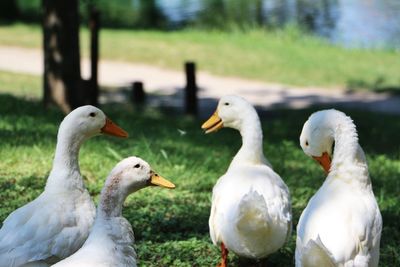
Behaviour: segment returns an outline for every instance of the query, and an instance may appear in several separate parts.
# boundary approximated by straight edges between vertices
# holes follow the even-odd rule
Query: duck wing
[[[31,262],[40,261],[44,261],[51,258],[64,258],[74,252],[73,249],[78,249],[83,243],[86,238],[85,234],[79,226],[79,219],[74,214],[69,212],[73,208],[69,202],[59,201],[57,199],[49,198],[44,193],[36,199],[11,213],[4,222],[3,226],[0,230],[0,267],[8,267],[19,266]],[[93,208],[93,214],[87,214],[88,217],[94,217],[94,206]]]

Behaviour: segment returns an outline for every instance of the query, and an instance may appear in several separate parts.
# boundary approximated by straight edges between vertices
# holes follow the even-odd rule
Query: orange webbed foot
[[[216,266],[219,267],[227,267],[227,262],[228,252],[229,252],[226,248],[223,242],[221,242],[221,262]]]

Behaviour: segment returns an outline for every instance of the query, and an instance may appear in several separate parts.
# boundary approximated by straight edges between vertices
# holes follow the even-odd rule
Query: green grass
[[[191,30],[172,32],[120,30],[103,29],[100,34],[100,44],[101,56],[107,59],[131,62],[142,62],[168,68],[181,69],[184,61],[193,60],[198,63],[199,69],[216,74],[240,77],[300,86],[344,87],[373,89],[400,88],[400,53],[395,51],[363,50],[359,49],[351,50],[328,44],[320,39],[304,35],[297,30],[289,28],[283,31],[269,32],[262,30],[251,30],[247,32],[234,31],[230,32]],[[9,26],[0,26],[0,45],[22,46],[32,48],[37,48],[41,46],[41,29],[37,26],[30,26],[18,24]],[[88,32],[84,28],[81,35],[83,55],[87,55],[88,41]]]
[[[240,136],[236,131],[225,129],[213,135],[204,135],[200,128],[201,121],[169,112],[147,109],[140,113],[129,105],[102,106],[106,114],[130,133],[130,138],[124,140],[105,136],[96,137],[84,143],[80,155],[80,165],[87,187],[96,201],[106,176],[120,158],[137,155],[148,161],[154,169],[178,185],[175,190],[148,188],[134,194],[127,199],[123,213],[133,226],[140,266],[214,266],[219,260],[219,249],[213,246],[208,236],[208,221],[211,191],[218,177],[224,173],[230,161],[240,146]],[[52,163],[58,126],[63,116],[58,110],[52,109],[45,111],[40,102],[19,97],[23,91],[14,76],[4,73],[0,77],[0,147],[0,220],[4,220],[9,213],[38,196],[42,191]],[[360,142],[367,154],[375,193],[382,213],[384,224],[381,243],[381,266],[400,266],[400,260],[400,178],[400,145],[399,141],[400,123],[399,117],[380,114],[346,111],[356,122],[360,137]],[[265,136],[264,151],[276,170],[286,182],[292,193],[294,225],[298,222],[299,217],[307,202],[323,182],[324,176],[322,169],[302,152],[298,144],[298,137],[303,123],[314,109],[297,111],[283,110],[265,113],[262,122]],[[294,266],[295,230],[288,244],[269,258],[272,266]],[[235,267],[241,261],[231,253],[229,258]],[[5,82],[12,77],[16,84]],[[177,129],[187,131],[182,136]],[[14,88],[5,90],[3,84]],[[39,92],[31,92],[34,96]]]
[[[0,92],[4,94],[4,93],[11,94],[15,96],[27,98],[32,99],[38,99],[42,97],[42,86],[41,79],[38,77],[33,75],[12,73],[13,72],[0,71]]]

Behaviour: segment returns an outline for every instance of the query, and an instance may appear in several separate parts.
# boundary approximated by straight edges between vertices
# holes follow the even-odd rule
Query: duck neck
[[[99,203],[97,212],[97,216],[102,219],[106,219],[114,217],[118,217],[122,216],[122,207],[126,197],[128,193],[122,189],[120,184],[121,180],[121,174],[118,174],[109,178],[106,183],[102,191]]]
[[[369,184],[368,166],[367,165],[365,155],[363,151],[358,142],[358,135],[354,124],[350,118],[346,117],[336,128],[333,135],[335,141],[333,155],[332,164],[331,168],[332,172],[341,172],[343,170],[347,173],[353,174],[348,177],[354,180],[355,177],[365,178],[363,182]]]
[[[349,163],[353,163],[356,157],[358,146],[358,136],[354,125],[349,118],[346,117],[334,130],[333,134],[334,142],[335,140],[332,163],[333,168],[339,168],[343,165]]]
[[[67,130],[60,127],[57,139],[57,144],[54,158],[53,163],[53,167],[48,179],[46,186],[46,188],[57,188],[61,190],[80,189],[85,189],[80,172],[79,163],[79,152],[81,145],[86,138],[81,134],[77,134],[73,132]]]
[[[263,137],[262,130],[259,118],[255,111],[250,114],[246,116],[239,128],[240,133],[242,137],[242,145],[240,149],[234,158],[231,164],[239,163],[237,164],[245,163],[256,164],[260,164],[265,162],[263,151]]]
[[[90,234],[86,242],[88,245],[93,244],[97,247],[99,242],[103,244],[100,247],[100,253],[110,254],[111,253],[115,255],[116,259],[120,259],[119,264],[116,263],[116,266],[136,266],[136,254],[133,247],[134,237],[131,225],[122,215],[122,206],[127,194],[121,194],[119,187],[114,181],[103,188],[94,224]]]

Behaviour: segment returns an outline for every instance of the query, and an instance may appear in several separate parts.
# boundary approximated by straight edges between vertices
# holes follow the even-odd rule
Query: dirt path
[[[303,108],[311,105],[320,104],[337,107],[345,106],[372,110],[376,111],[400,114],[400,97],[395,97],[388,94],[380,94],[365,92],[349,93],[344,90],[336,89],[310,88],[299,88],[261,82],[232,77],[222,77],[213,75],[200,71],[196,77],[200,88],[200,109],[207,110],[215,108],[215,100],[226,94],[239,94],[256,105],[266,109],[270,109],[280,107]],[[151,98],[150,105],[165,105],[181,107],[183,102],[183,88],[185,83],[183,71],[169,70],[143,64],[136,64],[105,60],[101,60],[99,68],[99,81],[101,85],[113,87],[125,87],[134,81],[143,81],[146,92],[158,94],[159,97]],[[41,75],[43,70],[43,62],[41,50],[12,47],[0,46],[0,70],[37,75]],[[101,101],[107,101],[111,97],[113,101],[124,101],[124,96],[116,94],[108,94],[106,98],[103,94]],[[89,61],[85,58],[82,62],[82,72],[84,77],[88,77],[89,71]]]

